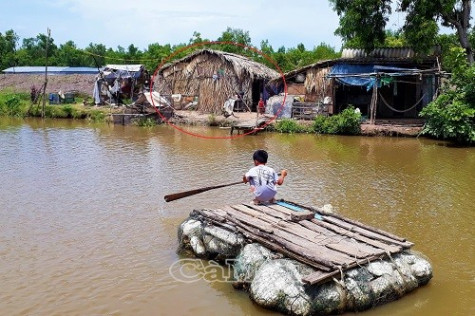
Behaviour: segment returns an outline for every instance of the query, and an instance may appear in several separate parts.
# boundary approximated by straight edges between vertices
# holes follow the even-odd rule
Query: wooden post
[[[381,77],[379,73],[378,72],[376,77],[375,92],[375,102],[373,112],[374,110],[373,119],[374,120],[373,124],[375,124],[376,117],[377,115],[378,97],[379,89],[378,90],[378,85],[381,81]]]
[[[376,80],[373,87],[373,92],[370,105],[370,124],[375,124],[376,114],[377,104],[378,100],[377,94],[378,96],[378,87],[379,75],[376,75]]]
[[[46,94],[46,90],[48,78],[47,79],[48,60],[48,49],[50,38],[51,31],[48,27],[47,30],[47,35],[48,35],[46,44],[45,49],[46,53],[45,51],[45,79],[43,92],[42,109],[41,117],[44,118],[45,116],[45,112]]]
[[[375,96],[374,94],[375,90],[373,86],[372,97],[370,102],[369,113],[369,120],[370,124],[372,124],[374,123],[373,114],[374,102]]]

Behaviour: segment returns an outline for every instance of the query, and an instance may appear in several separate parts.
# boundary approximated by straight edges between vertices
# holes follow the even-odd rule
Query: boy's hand
[[[248,180],[246,176],[244,174],[243,179],[243,183],[248,183]]]
[[[286,177],[287,175],[287,169],[286,171],[285,169],[281,171],[281,175],[282,177]]]

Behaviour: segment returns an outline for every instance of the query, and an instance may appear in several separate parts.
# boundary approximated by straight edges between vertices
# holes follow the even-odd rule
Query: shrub
[[[156,120],[153,118],[149,117],[147,118],[141,119],[134,121],[134,124],[141,127],[153,127],[157,125]]]
[[[216,117],[214,114],[209,114],[208,117],[208,126],[216,126],[218,125]]]
[[[54,105],[46,105],[45,108],[45,117],[54,118],[68,118],[69,116],[68,111],[66,111],[65,107]]]
[[[66,114],[66,117],[71,118],[75,117],[74,116],[75,111],[76,112],[74,108],[70,105],[66,105],[62,107],[63,112]]]
[[[106,116],[105,113],[99,110],[94,110],[90,111],[87,118],[92,121],[97,122],[101,122],[105,121]]]
[[[41,107],[39,106],[32,106],[29,108],[29,112],[27,114],[28,116],[35,117],[40,117],[41,115]]]
[[[0,115],[4,116],[23,117],[25,113],[25,108],[22,104],[20,95],[15,94],[11,94],[10,93],[3,95],[0,99]]]
[[[452,141],[459,144],[466,144],[470,145],[475,144],[475,65],[469,66],[464,61],[459,61],[463,66],[454,67],[454,72],[449,85],[444,87],[441,95],[434,101],[429,104],[420,112],[420,116],[425,118],[426,122],[422,131],[423,134]]]
[[[282,133],[301,133],[308,132],[308,128],[302,125],[298,124],[295,120],[286,118],[286,119],[279,120],[275,125],[275,130]]]
[[[355,110],[352,105],[344,110],[340,114],[334,115],[329,117],[320,115],[315,118],[313,123],[312,128],[315,133],[324,134],[342,134],[353,135],[361,133],[360,121],[361,123],[361,113]]]
[[[475,108],[464,102],[457,97],[456,93],[452,92],[451,93],[447,92],[436,99],[423,109],[420,114],[423,117],[427,119],[426,123],[421,133],[439,138],[450,140],[460,144],[475,144]]]
[[[338,134],[359,134],[361,131],[361,113],[355,109],[352,105],[341,112],[340,114],[336,115],[337,119]]]
[[[326,133],[326,127],[327,117],[322,115],[317,115],[314,120],[312,127],[312,128],[315,133],[322,134]]]

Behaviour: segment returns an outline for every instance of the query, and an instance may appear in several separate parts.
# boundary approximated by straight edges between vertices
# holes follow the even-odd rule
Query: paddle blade
[[[165,201],[168,202],[183,198],[189,196],[197,194],[210,190],[210,188],[202,188],[204,189],[199,189],[182,192],[171,194],[164,196]]]
[[[237,181],[239,182],[234,182],[232,183],[214,186],[197,189],[193,190],[187,191],[171,194],[164,196],[165,201],[168,202],[183,198],[189,196],[197,194],[214,189],[225,187],[229,186],[244,183],[241,181]]]

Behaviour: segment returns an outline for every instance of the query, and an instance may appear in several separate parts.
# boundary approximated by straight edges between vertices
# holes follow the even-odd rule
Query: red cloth
[[[259,99],[258,106],[259,113],[264,113],[265,108],[264,103],[265,102],[261,99],[260,101]]]

